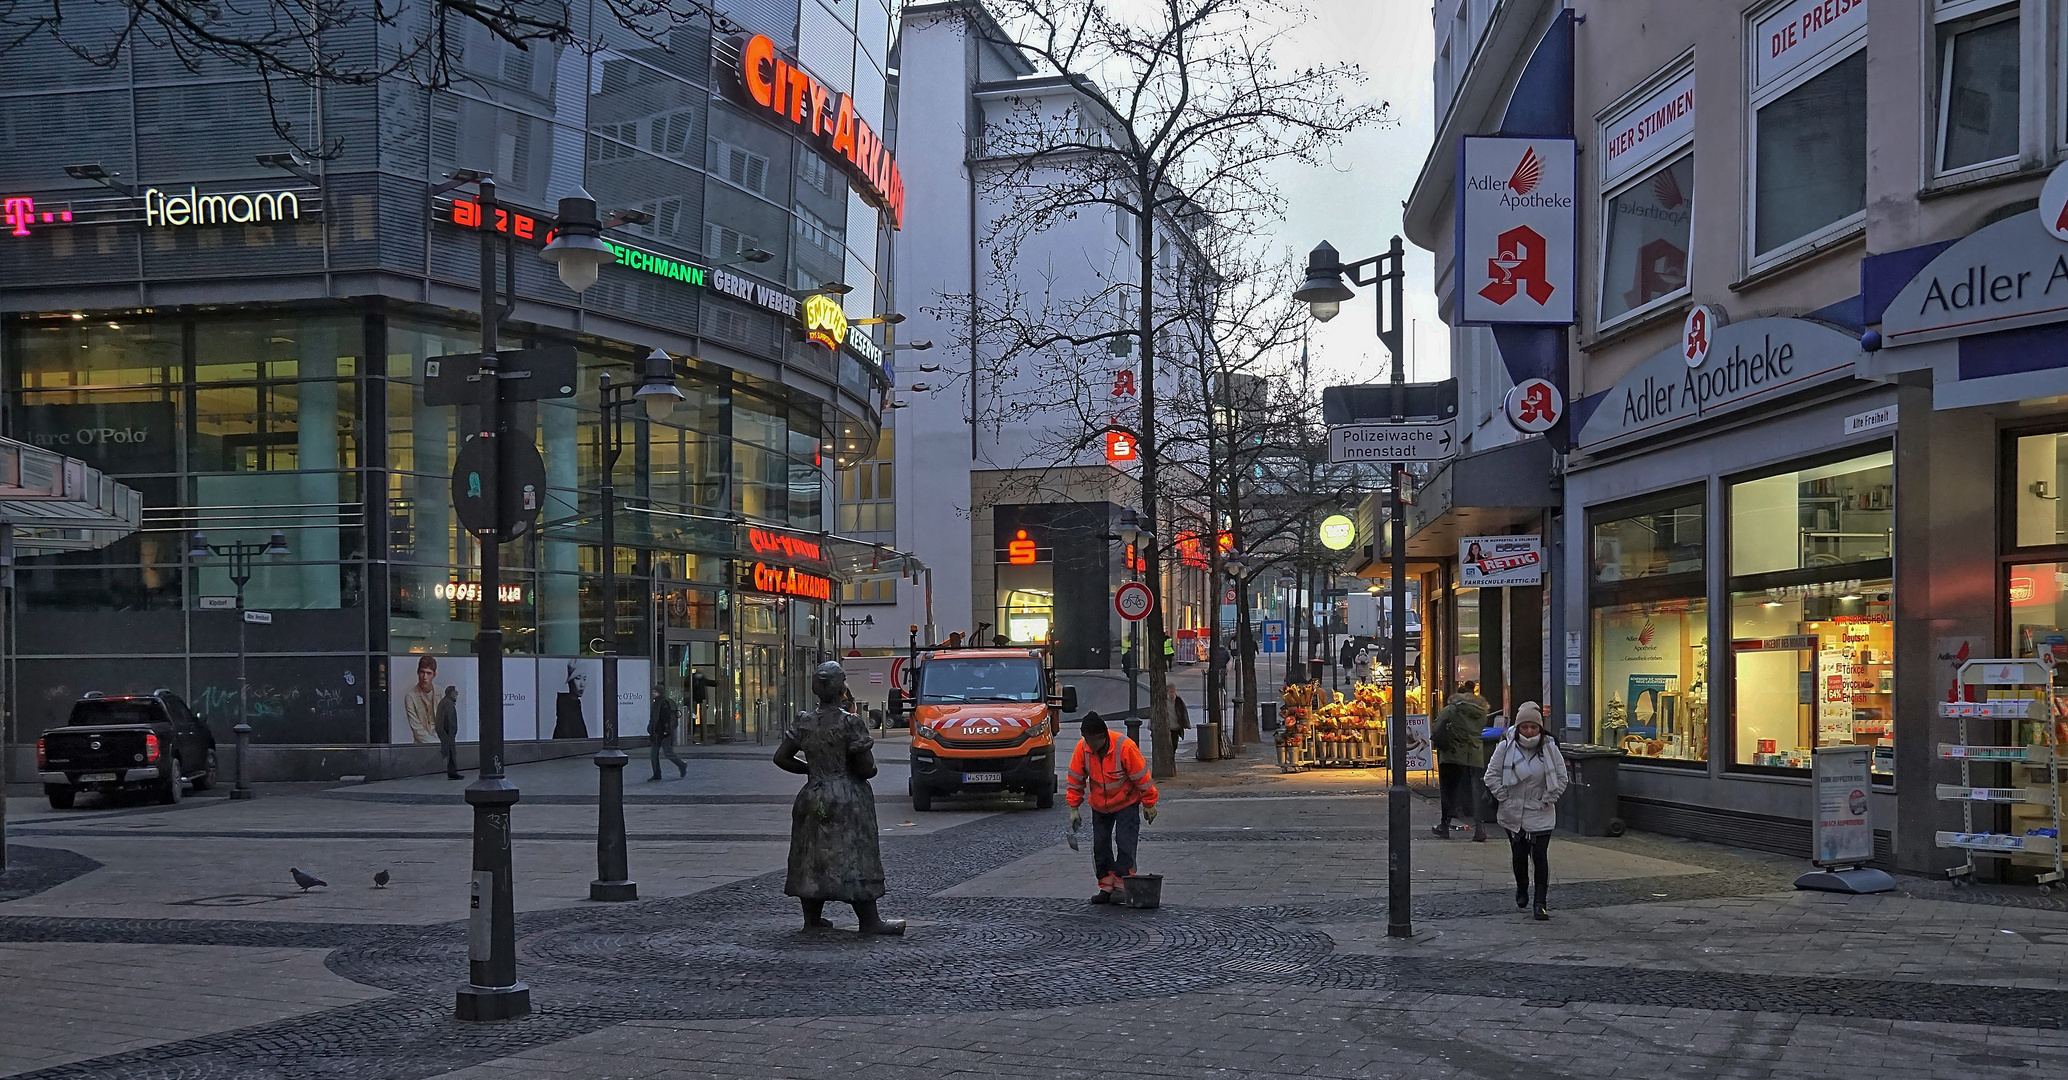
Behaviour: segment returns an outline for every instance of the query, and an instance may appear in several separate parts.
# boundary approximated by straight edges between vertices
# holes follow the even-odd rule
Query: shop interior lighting
[[[71,314],[71,318],[75,321],[83,321],[86,317],[83,313],[75,312]]]

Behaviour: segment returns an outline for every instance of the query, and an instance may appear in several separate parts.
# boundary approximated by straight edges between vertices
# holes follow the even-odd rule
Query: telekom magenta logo
[[[32,226],[38,223],[51,224],[62,222],[69,223],[74,219],[71,209],[41,212],[39,217],[33,198],[26,196],[8,196],[4,200],[4,222],[14,236],[27,236],[31,234]]]

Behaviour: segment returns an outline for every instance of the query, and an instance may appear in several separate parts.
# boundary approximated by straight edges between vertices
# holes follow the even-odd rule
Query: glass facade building
[[[436,91],[405,83],[272,92],[227,66],[195,75],[146,49],[106,69],[31,43],[15,50],[0,82],[13,122],[0,127],[0,186],[9,214],[0,235],[0,359],[7,434],[87,460],[145,495],[146,529],[108,550],[22,560],[10,651],[15,736],[32,738],[84,691],[176,690],[226,739],[237,708],[235,616],[202,603],[234,591],[225,566],[188,555],[194,531],[216,544],[286,532],[292,554],[257,566],[246,604],[275,616],[249,635],[253,738],[266,746],[371,747],[419,740],[413,696],[472,684],[479,548],[452,516],[451,467],[470,409],[424,403],[426,361],[478,351],[480,234],[436,187],[458,169],[494,174],[508,216],[510,314],[499,334],[503,349],[574,345],[580,362],[576,396],[518,407],[547,467],[538,529],[503,548],[507,737],[548,739],[600,732],[600,374],[622,382],[654,347],[673,354],[685,401],[663,422],[628,409],[616,478],[622,721],[642,733],[653,688],[691,704],[695,674],[712,686],[701,709],[685,709],[688,737],[756,739],[805,698],[811,665],[834,650],[841,576],[833,470],[874,447],[888,381],[881,325],[855,327],[836,349],[807,341],[790,295],[839,282],[848,319],[891,311],[890,214],[864,200],[823,144],[761,117],[738,85],[740,43],[694,28],[647,49],[513,48],[479,31],[456,50],[465,78]],[[880,0],[750,0],[728,14],[838,91],[883,132],[890,19]],[[539,255],[556,201],[580,188],[641,220],[606,234],[622,247],[595,286],[577,296]],[[306,124],[329,152],[292,176],[257,161],[288,150],[271,116]],[[100,164],[119,188],[69,177],[78,164]]]

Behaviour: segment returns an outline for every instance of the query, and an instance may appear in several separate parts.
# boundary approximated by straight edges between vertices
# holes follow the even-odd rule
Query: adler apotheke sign
[[[1468,137],[1461,140],[1459,239],[1456,261],[1458,307],[1463,323],[1571,324],[1574,320],[1575,256],[1575,143],[1569,138]]]
[[[1604,395],[1579,433],[1575,446],[1584,452],[1599,449],[1746,407],[1763,400],[1824,382],[1849,377],[1860,354],[1857,338],[1826,324],[1795,318],[1763,318],[1719,326],[1704,320],[1706,346],[1698,363],[1692,363],[1686,342],[1678,342],[1644,360]]]

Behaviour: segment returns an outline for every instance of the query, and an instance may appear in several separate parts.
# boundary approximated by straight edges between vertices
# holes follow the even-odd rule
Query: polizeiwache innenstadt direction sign
[[[1736,410],[1777,395],[1848,376],[1860,354],[1857,338],[1826,324],[1797,318],[1764,318],[1701,328],[1707,339],[1697,344],[1684,339],[1644,360],[1604,395],[1580,430],[1575,449],[1593,451]]]
[[[1448,460],[1456,453],[1455,421],[1376,423],[1330,426],[1331,462],[1336,463],[1433,462]]]

